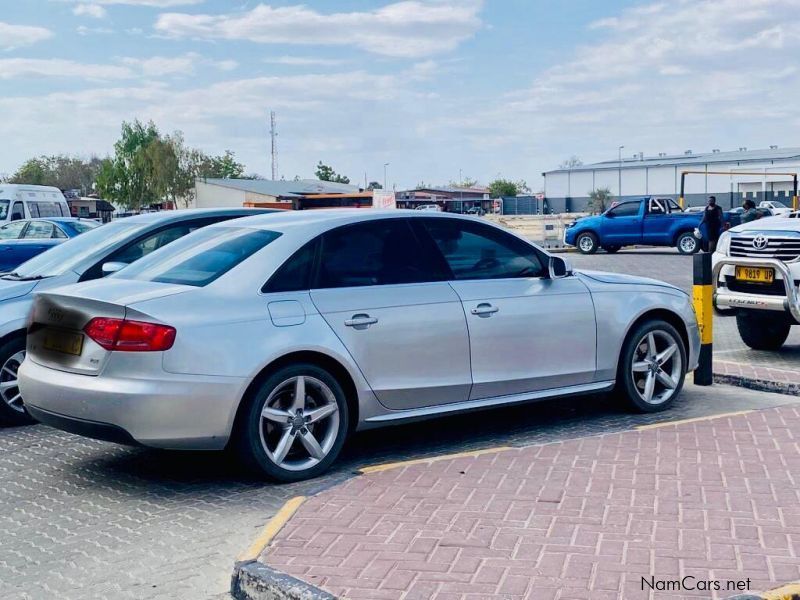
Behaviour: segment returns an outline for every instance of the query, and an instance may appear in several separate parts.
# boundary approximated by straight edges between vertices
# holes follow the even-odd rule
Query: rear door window
[[[426,260],[422,247],[406,219],[391,218],[340,227],[323,235],[317,285],[320,289],[417,283],[446,280],[446,275],[437,268],[437,261]]]
[[[31,221],[24,233],[24,239],[49,239],[53,237],[54,227],[52,223],[45,221]]]

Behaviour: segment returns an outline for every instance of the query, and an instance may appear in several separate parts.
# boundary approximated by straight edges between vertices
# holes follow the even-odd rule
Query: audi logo
[[[752,241],[753,248],[760,250],[766,248],[769,242],[769,238],[763,234],[758,234]]]

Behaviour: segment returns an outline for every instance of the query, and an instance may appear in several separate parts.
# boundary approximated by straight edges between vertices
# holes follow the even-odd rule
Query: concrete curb
[[[737,375],[728,374],[714,373],[713,378],[714,382],[741,387],[752,390],[770,392],[796,396],[800,396],[800,384],[770,380],[745,377]]]
[[[727,600],[800,600],[800,582],[792,582],[780,587],[764,592],[752,594],[743,594],[727,598]]]
[[[256,560],[235,563],[231,584],[231,595],[237,600],[337,600],[336,597],[312,585],[276,570]]]

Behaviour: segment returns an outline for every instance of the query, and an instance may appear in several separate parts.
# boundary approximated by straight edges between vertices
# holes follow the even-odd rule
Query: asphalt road
[[[728,387],[698,388],[689,383],[675,407],[668,413],[652,416],[633,415],[620,408],[613,397],[585,397],[502,409],[357,435],[349,444],[334,471],[314,481],[289,485],[277,485],[254,480],[225,453],[178,453],[129,448],[88,440],[41,426],[0,429],[0,598],[182,598],[226,598],[232,564],[286,499],[300,494],[307,495],[349,477],[359,466],[498,445],[520,445],[623,430],[640,424],[787,404],[800,399]],[[691,277],[684,272],[690,261],[684,257],[624,252],[614,256],[574,257],[576,266],[657,275],[683,286]]]

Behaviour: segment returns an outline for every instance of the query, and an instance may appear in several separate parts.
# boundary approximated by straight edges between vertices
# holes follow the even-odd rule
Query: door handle
[[[345,320],[344,324],[349,327],[360,328],[364,329],[370,326],[370,325],[378,323],[378,319],[374,317],[371,317],[367,314],[356,314],[350,319]]]
[[[492,305],[488,303],[481,303],[476,307],[471,310],[471,314],[479,316],[485,316],[487,317],[495,313],[499,312],[499,308]]]

